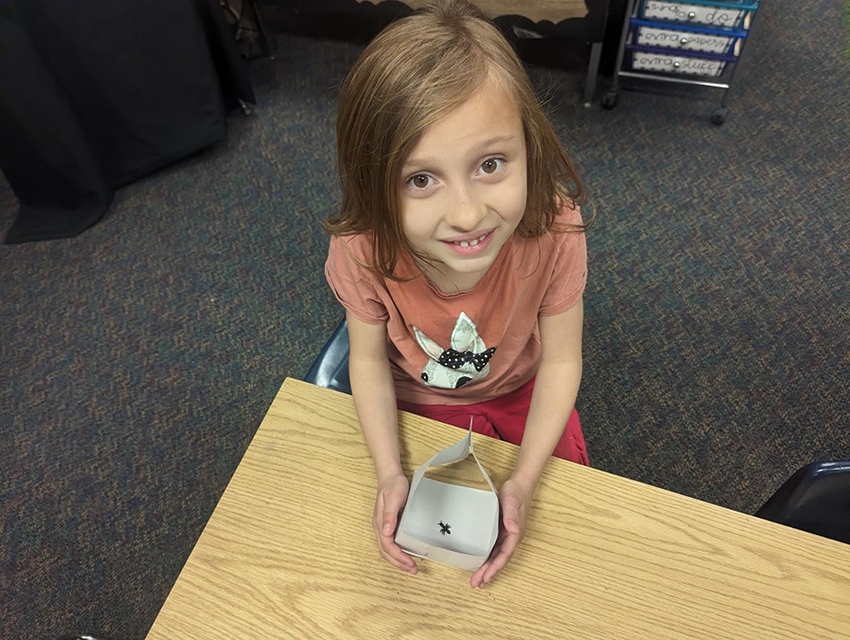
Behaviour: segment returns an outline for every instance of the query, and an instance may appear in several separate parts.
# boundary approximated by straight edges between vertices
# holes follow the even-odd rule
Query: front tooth
[[[469,242],[465,241],[461,241],[460,244],[461,247],[467,247],[469,246]]]
[[[471,246],[475,246],[479,243],[479,239],[474,239],[469,242],[470,247]]]

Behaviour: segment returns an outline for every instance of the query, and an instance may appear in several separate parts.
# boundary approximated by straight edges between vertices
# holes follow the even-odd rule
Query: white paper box
[[[408,497],[395,538],[396,543],[410,555],[425,558],[470,571],[478,569],[487,559],[497,539],[499,526],[499,502],[496,490],[473,450],[471,428],[467,435],[458,443],[440,451],[414,473]],[[466,459],[471,453],[489,487],[490,491],[444,483],[424,476],[429,467],[460,462]]]

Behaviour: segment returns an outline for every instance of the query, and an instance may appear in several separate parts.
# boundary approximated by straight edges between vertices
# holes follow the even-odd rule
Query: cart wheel
[[[725,121],[728,111],[726,107],[720,107],[715,110],[710,119],[711,123],[718,126],[722,125]]]
[[[601,102],[601,106],[606,110],[613,110],[617,104],[618,98],[617,93],[609,91],[603,97]]]

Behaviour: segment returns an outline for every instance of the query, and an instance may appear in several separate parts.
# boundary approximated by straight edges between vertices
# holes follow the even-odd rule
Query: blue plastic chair
[[[348,367],[350,346],[347,328],[347,322],[343,319],[321,351],[308,372],[305,381],[320,386],[350,394],[351,390]]]
[[[842,542],[850,544],[850,461],[810,463],[795,472],[757,512],[755,516]]]

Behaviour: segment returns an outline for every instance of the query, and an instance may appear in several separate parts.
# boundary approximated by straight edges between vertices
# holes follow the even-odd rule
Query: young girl
[[[415,575],[417,564],[394,543],[393,534],[410,487],[401,469],[397,425],[397,408],[468,429],[471,416],[474,430],[521,446],[516,467],[498,493],[502,509],[501,533],[489,560],[470,578],[472,587],[484,587],[509,560],[524,532],[535,487],[551,454],[588,465],[581,428],[574,406],[581,376],[582,296],[586,278],[586,246],[578,205],[584,190],[537,100],[517,55],[498,29],[465,0],[449,0],[389,25],[364,51],[343,85],[337,124],[339,164],[343,197],[340,213],[324,221],[331,238],[325,276],[346,311],[350,341],[350,379],[357,414],[376,469],[378,487],[373,523],[383,558]]]

